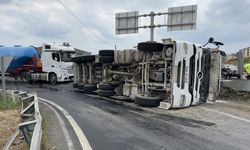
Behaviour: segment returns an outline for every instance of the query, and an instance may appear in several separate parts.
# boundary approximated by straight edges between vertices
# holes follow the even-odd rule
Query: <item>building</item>
[[[239,51],[243,51],[243,56],[244,58],[249,57],[250,57],[250,47],[247,47],[242,49]]]
[[[223,57],[222,58],[222,63],[225,64],[235,64],[237,60],[237,54],[235,53],[231,53],[233,54],[227,54],[227,56]]]

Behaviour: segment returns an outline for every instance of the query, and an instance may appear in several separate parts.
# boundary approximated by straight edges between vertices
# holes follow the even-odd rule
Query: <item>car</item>
[[[231,64],[223,64],[221,68],[221,74],[222,78],[227,79],[236,78],[240,78],[240,75],[238,70],[236,66]]]

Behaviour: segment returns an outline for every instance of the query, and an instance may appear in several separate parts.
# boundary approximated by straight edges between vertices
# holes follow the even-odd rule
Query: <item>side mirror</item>
[[[210,37],[208,41],[208,43],[213,43],[214,42],[214,38],[212,37]]]
[[[223,51],[219,51],[221,56],[224,56],[225,58],[226,54],[224,51]]]
[[[224,45],[224,43],[216,41],[214,41],[214,43],[216,46],[220,46]]]

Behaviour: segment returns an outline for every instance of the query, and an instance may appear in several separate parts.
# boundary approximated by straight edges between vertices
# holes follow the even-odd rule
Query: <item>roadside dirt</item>
[[[249,103],[250,106],[250,92],[247,92],[235,91],[229,88],[221,88],[220,93],[218,99],[222,100],[233,101],[241,102],[245,103]]]
[[[20,122],[19,112],[16,110],[3,110],[5,111],[0,111],[0,148],[1,150],[4,146],[6,142],[9,138],[15,131],[16,130],[18,125]]]
[[[42,141],[42,145],[41,149],[46,150],[66,150],[68,149],[66,141],[62,131],[61,126],[58,120],[56,115],[51,109],[44,105],[45,104],[40,103],[39,105],[41,114],[42,114],[43,121],[42,125],[43,133]]]

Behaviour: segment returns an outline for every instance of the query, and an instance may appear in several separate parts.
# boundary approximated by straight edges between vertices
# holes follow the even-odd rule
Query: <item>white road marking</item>
[[[245,118],[240,117],[227,113],[219,111],[212,109],[202,107],[203,109],[209,111],[221,114],[225,116],[229,117],[243,121],[247,123],[250,123],[250,120]]]
[[[68,131],[63,120],[59,114],[53,107],[49,105],[45,102],[40,101],[42,102],[41,103],[45,105],[51,109],[56,115],[58,119],[60,124],[63,131],[64,136],[66,140],[68,148],[68,150],[75,150],[74,144],[73,143],[71,139]]]
[[[82,149],[87,150],[92,150],[92,148],[89,143],[86,137],[76,121],[74,119],[66,110],[57,104],[49,100],[42,98],[37,98],[40,100],[48,103],[52,105],[62,112],[69,122],[74,130],[82,147]]]

